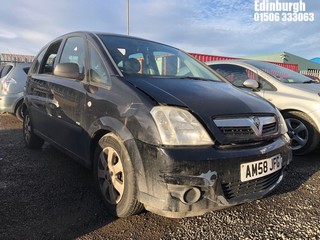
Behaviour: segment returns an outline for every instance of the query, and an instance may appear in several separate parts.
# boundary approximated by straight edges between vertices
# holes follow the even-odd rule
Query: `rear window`
[[[4,67],[5,66],[1,66],[0,69],[0,77],[2,72],[2,71]]]
[[[4,66],[4,68],[2,70],[0,78],[4,77],[5,76],[12,70],[13,66],[11,65],[8,65]]]

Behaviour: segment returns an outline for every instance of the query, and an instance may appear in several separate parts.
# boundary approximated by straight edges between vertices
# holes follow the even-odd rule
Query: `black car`
[[[220,79],[212,70],[180,50],[163,44],[133,37],[101,33],[75,32],[60,37],[46,45],[37,56],[29,72],[24,101],[24,117],[23,132],[26,146],[30,148],[40,148],[46,140],[65,152],[89,168],[93,169],[95,181],[111,213],[120,217],[136,214],[145,209],[167,217],[180,217],[200,215],[209,211],[260,198],[267,194],[281,181],[284,170],[291,160],[291,151],[284,121],[277,109],[264,100],[248,93],[241,91]]]

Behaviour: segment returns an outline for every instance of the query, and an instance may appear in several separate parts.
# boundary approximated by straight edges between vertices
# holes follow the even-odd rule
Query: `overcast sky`
[[[315,17],[314,22],[254,22],[254,0],[130,0],[130,35],[150,39],[171,45],[190,52],[227,56],[240,56],[264,54],[285,51],[306,58],[320,57],[320,0],[302,0],[305,4],[307,13],[314,13]],[[127,0],[33,0],[29,1],[23,0],[2,0],[0,10],[0,53],[26,54],[35,55],[43,45],[55,38],[66,33],[79,30],[95,31],[122,34],[127,34],[126,21],[126,8]],[[300,0],[278,0],[282,2],[296,2]]]

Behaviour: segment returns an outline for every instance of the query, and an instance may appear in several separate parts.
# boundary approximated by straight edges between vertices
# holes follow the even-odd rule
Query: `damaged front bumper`
[[[137,144],[141,156],[143,168],[143,174],[141,171],[141,166],[137,177],[139,189],[139,201],[143,203],[146,209],[157,214],[168,217],[177,218],[201,215],[207,212],[239,204],[244,202],[261,198],[267,194],[277,186],[282,179],[283,175],[285,169],[292,159],[292,155],[287,136],[282,136],[268,143],[269,144],[232,148],[219,148],[209,147],[187,148],[162,148],[139,142]],[[280,154],[282,161],[282,165],[281,169],[268,175],[244,182],[240,181],[240,165],[244,163],[248,163],[269,158]]]

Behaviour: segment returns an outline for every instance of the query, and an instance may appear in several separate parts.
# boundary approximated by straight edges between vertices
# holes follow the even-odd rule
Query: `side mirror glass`
[[[58,63],[54,69],[53,74],[57,76],[68,78],[77,79],[81,80],[82,78],[82,74],[80,74],[79,68],[78,64],[74,63]]]
[[[243,84],[245,87],[250,88],[254,90],[257,90],[259,88],[259,84],[256,80],[250,79],[249,79],[245,81],[244,80]]]

